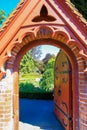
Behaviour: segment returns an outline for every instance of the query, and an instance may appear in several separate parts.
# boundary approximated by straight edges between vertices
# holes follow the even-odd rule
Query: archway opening
[[[73,129],[75,126],[75,120],[78,114],[77,112],[76,114],[76,108],[78,108],[78,103],[76,103],[75,99],[76,99],[78,95],[77,96],[78,91],[79,90],[74,88],[76,87],[77,89],[78,84],[77,79],[78,79],[77,72],[76,74],[75,70],[78,69],[76,62],[75,56],[74,55],[70,49],[71,48],[69,48],[64,44],[61,43],[61,42],[51,39],[41,39],[43,40],[39,39],[41,40],[36,40],[31,42],[31,44],[28,44],[24,46],[18,54],[18,56],[16,58],[14,65],[15,66],[14,69],[14,78],[16,75],[16,79],[15,80],[17,81],[18,79],[17,80],[18,74],[18,68],[20,61],[25,53],[27,52],[27,50],[31,49],[31,48],[36,46],[39,45],[43,45],[44,42],[44,45],[51,45],[61,48],[61,51],[62,49],[68,58],[71,64],[72,70],[72,82],[73,94],[72,98],[73,106],[72,104],[73,110],[73,115],[72,113],[73,119],[74,124],[73,122]],[[15,108],[14,106],[14,111],[18,111],[17,110],[19,111],[19,108]],[[15,115],[15,120],[13,120],[17,122],[16,123],[17,123],[18,116],[16,117]],[[18,93],[18,90],[16,90],[16,93]],[[15,128],[16,126],[16,129],[18,125],[16,124]],[[16,82],[17,86],[19,84]],[[67,118],[70,119],[71,121],[71,118]],[[65,122],[63,119],[64,123],[65,123]],[[70,128],[69,126],[68,130]],[[14,104],[15,106],[15,103]]]
[[[47,45],[41,45],[43,46],[38,46],[34,48],[33,48],[26,53],[22,59],[20,65],[20,70],[19,72],[20,76],[19,82],[20,80],[20,87],[19,91],[20,99],[20,113],[19,120],[23,122],[23,123],[27,123],[28,127],[30,128],[34,127],[46,129],[46,127],[49,128],[58,129],[60,128],[61,130],[63,129],[61,125],[58,122],[54,115],[53,108],[54,105],[53,100],[54,81],[54,66],[57,54],[58,54],[59,50],[59,48],[53,46]],[[23,124],[22,125],[19,126],[21,127]],[[41,114],[40,112],[41,110]],[[19,123],[21,124],[21,122]],[[26,128],[26,125],[25,126]]]
[[[58,61],[58,59],[59,56],[57,56],[57,58],[54,55],[50,55],[50,53],[49,52],[53,53],[51,51],[50,46],[47,46],[49,48],[50,51],[48,51],[48,54],[46,54],[45,58],[42,59],[43,62],[42,66],[44,66],[44,68],[42,68],[42,70],[41,70],[41,67],[40,68],[38,68],[38,71],[37,68],[35,69],[36,66],[35,66],[35,63],[36,61],[40,63],[40,61],[39,62],[37,56],[38,56],[38,54],[35,54],[36,47],[35,48],[32,48],[32,50],[26,54],[27,57],[24,57],[24,60],[23,59],[21,64],[22,64],[22,66],[20,64],[22,70],[21,71],[22,73],[25,73],[26,76],[28,74],[29,75],[30,74],[31,75],[32,74],[33,75],[33,82],[31,83],[31,81],[29,82],[29,84],[27,84],[26,79],[24,77],[21,77],[22,78],[22,82],[23,82],[23,78],[24,78],[24,81],[26,84],[25,86],[23,86],[23,83],[22,86],[21,86],[22,90],[25,90],[26,91],[27,90],[27,93],[24,94],[23,91],[22,91],[22,98],[23,98],[23,93],[25,96],[27,98],[28,95],[30,95],[30,94],[28,94],[28,89],[27,88],[30,88],[29,84],[32,84],[33,83],[33,85],[36,85],[34,84],[34,75],[33,75],[33,72],[35,74],[35,73],[38,73],[39,76],[39,79],[40,81],[43,81],[42,83],[41,82],[38,82],[36,84],[40,83],[40,85],[42,85],[42,86],[39,86],[40,89],[41,89],[40,87],[42,87],[44,90],[45,99],[47,97],[51,98],[48,96],[45,95],[45,91],[47,91],[48,90],[48,93],[50,89],[53,90],[54,87],[54,84],[57,84],[57,85],[55,85],[55,86],[57,86],[57,87],[55,87],[55,92],[54,92],[54,102],[55,102],[54,106],[55,105],[55,111],[57,110],[58,111],[57,109],[59,109],[60,110],[60,113],[62,113],[66,115],[66,118],[70,118],[68,120],[72,120],[72,114],[73,112],[72,111],[71,112],[70,111],[68,112],[68,109],[72,109],[72,101],[71,100],[72,100],[72,92],[68,93],[68,91],[70,91],[70,90],[67,90],[67,87],[66,90],[63,90],[63,91],[66,91],[66,93],[68,93],[68,97],[64,103],[63,98],[65,98],[66,95],[64,95],[64,92],[62,96],[62,101],[60,97],[61,94],[60,93],[61,93],[62,89],[65,89],[63,87],[66,87],[63,84],[61,85],[61,83],[59,84],[59,79],[57,79],[57,75],[56,74],[54,75],[54,73],[57,73],[55,72],[52,74],[53,75],[53,77],[51,75],[52,72],[49,72],[50,69],[51,69],[51,71],[58,71],[58,73],[60,73],[60,76],[59,77],[60,78],[62,76],[62,79],[61,79],[63,83],[65,83],[65,85],[68,85],[68,87],[70,87],[71,90],[72,91],[72,88],[71,87],[73,86],[71,84],[72,84],[72,78],[70,77],[70,79],[67,79],[67,80],[70,80],[70,81],[65,81],[66,80],[66,74],[65,73],[68,73],[70,71],[71,72],[71,65],[69,61],[69,66],[70,68],[65,68],[65,69],[70,69],[70,70],[64,70],[64,71],[62,70],[62,71],[59,70],[59,71],[57,70],[58,67],[60,69],[61,68],[61,65],[63,66],[63,68],[62,69],[64,68],[64,64],[66,64],[66,67],[68,67],[68,63],[67,62],[70,60],[68,59],[68,61],[66,61],[66,59],[65,59],[67,57],[63,52],[61,49],[60,54],[61,56]],[[62,117],[59,118],[58,112],[57,113],[55,112],[56,115],[56,114],[58,119],[60,120],[60,122],[62,123],[63,127],[64,127],[68,129],[67,126],[69,126],[70,125],[68,121],[66,121],[67,119],[65,119],[65,121],[64,121],[64,119],[62,119],[63,117],[63,114]],[[58,104],[56,104],[56,103],[58,99],[57,98],[60,98],[59,100],[61,100],[61,104],[60,105],[62,104],[63,107],[62,107],[62,109],[61,108],[58,108],[59,107]],[[53,60],[54,59],[54,61],[52,61],[52,62],[57,62],[57,63],[55,63],[56,65],[55,65],[55,68],[54,65],[52,66],[52,64],[54,64],[54,63],[51,63],[51,60]],[[23,68],[23,62],[24,62],[24,67],[25,67],[25,64],[26,64],[27,70],[25,68]],[[57,53],[59,52],[59,49],[57,48],[58,49],[56,53],[56,55],[57,55]],[[31,61],[31,57],[28,57],[29,55],[32,56],[32,61]],[[61,62],[61,65],[59,67],[58,64],[59,64],[59,62]],[[27,63],[27,59],[26,58],[30,58],[28,59],[29,64]],[[67,106],[67,102],[69,102],[70,104],[68,104],[68,105],[70,105],[70,106]],[[37,98],[40,98],[40,95],[43,95],[41,94],[39,95]],[[70,98],[70,101],[67,101],[69,97]],[[40,56],[40,50],[39,50],[39,56]],[[33,66],[32,61],[33,61],[34,64],[34,66]],[[33,95],[35,99],[35,96],[37,94]],[[60,85],[62,86],[62,89],[60,87]],[[29,68],[32,69],[29,71]],[[45,82],[48,80],[48,83]],[[26,87],[24,89],[22,87]],[[66,108],[64,108],[64,104]],[[32,67],[31,66],[30,64],[32,64]],[[68,82],[69,84],[66,83],[66,82]],[[26,114],[27,117],[28,113]],[[61,59],[62,59],[62,62],[61,62]],[[28,78],[28,80],[31,78]],[[58,101],[58,103],[60,102],[60,101]],[[66,109],[66,110],[63,110],[63,109]],[[25,112],[22,112],[22,113],[25,113]],[[33,117],[35,119],[35,116]],[[67,122],[67,124],[64,123]],[[33,58],[35,58],[34,60]],[[51,59],[50,61],[49,59]],[[43,77],[45,77],[45,79]],[[70,127],[72,127],[71,125]],[[39,49],[39,46],[38,49]],[[65,58],[64,58],[65,55]],[[47,58],[48,58],[48,61]],[[63,74],[63,77],[62,74]],[[64,74],[65,74],[65,77]],[[35,77],[38,78],[38,77]],[[58,83],[55,83],[58,82]],[[36,88],[33,88],[36,89]],[[37,90],[34,90],[37,91]],[[36,52],[36,53],[38,53]],[[36,57],[35,56],[36,55]],[[28,66],[27,65],[28,64]],[[43,65],[43,64],[45,64]],[[53,67],[51,68],[51,67]],[[47,71],[47,73],[46,72]],[[26,73],[26,72],[28,72]],[[44,75],[42,76],[42,75]],[[40,78],[42,78],[40,79]],[[52,79],[52,78],[54,78]],[[55,80],[55,82],[54,81]],[[71,82],[71,84],[70,83]],[[39,92],[41,92],[39,91]],[[56,94],[57,93],[57,95]],[[21,100],[21,101],[23,101]],[[22,106],[20,105],[20,106]],[[64,112],[64,111],[66,111]],[[24,115],[22,114],[22,115]],[[63,120],[61,121],[61,120]],[[47,124],[45,123],[45,124]],[[45,45],[44,45],[45,46]],[[56,49],[56,48],[55,49]],[[33,54],[34,53],[34,54]],[[59,54],[58,54],[59,55]],[[47,61],[46,60],[47,60]],[[25,61],[25,62],[24,61]],[[30,63],[31,62],[31,63]],[[30,66],[30,67],[29,66]],[[51,67],[50,66],[51,66]],[[28,67],[29,67],[29,68]],[[33,68],[32,67],[33,67]],[[25,69],[25,70],[24,69]],[[45,72],[44,72],[45,71]],[[22,75],[23,76],[23,75]],[[31,77],[31,76],[30,76]],[[43,81],[44,80],[44,81]],[[53,81],[52,81],[53,80]],[[58,81],[57,81],[58,80]],[[51,81],[52,81],[52,82]],[[44,83],[44,84],[43,84]],[[51,88],[52,87],[52,88]],[[59,87],[59,88],[58,87]],[[57,89],[58,88],[58,89]],[[69,89],[69,88],[68,89]],[[61,89],[61,90],[60,90]],[[58,97],[59,96],[59,97]],[[71,96],[71,97],[70,96]],[[33,98],[33,97],[32,97]],[[49,104],[50,105],[50,104]],[[51,104],[52,105],[52,104]],[[21,115],[21,114],[20,114]],[[69,115],[70,114],[70,115]],[[21,117],[21,116],[20,116]],[[24,117],[24,116],[23,116]],[[31,121],[30,121],[31,122]],[[51,124],[51,123],[50,123]],[[72,128],[71,129],[72,129]]]
[[[37,92],[41,90],[44,92],[46,92],[53,91],[54,85],[54,65],[56,58],[57,53],[59,52],[59,48],[53,46],[47,45],[40,45],[42,46],[37,46],[29,50],[23,57],[20,63],[19,71],[19,75],[20,87],[21,85],[20,90],[22,93],[23,89],[26,91],[26,86],[32,87],[31,88],[32,90],[34,85],[35,87],[35,91],[37,88]],[[28,89],[27,90],[28,92]]]

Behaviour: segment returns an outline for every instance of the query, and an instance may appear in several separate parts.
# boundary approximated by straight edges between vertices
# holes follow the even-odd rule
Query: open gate
[[[56,59],[54,71],[55,71],[54,73],[55,77],[54,82],[55,80],[54,95],[54,110],[56,115],[58,119],[61,123],[65,130],[73,130],[73,121],[72,112],[73,114],[72,105],[72,101],[73,103],[72,98],[72,75],[71,66],[68,58],[64,53],[63,51],[60,51]]]

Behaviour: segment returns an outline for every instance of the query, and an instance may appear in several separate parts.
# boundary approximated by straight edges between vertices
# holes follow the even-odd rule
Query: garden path
[[[24,99],[20,99],[20,117],[19,130],[64,130],[60,123],[57,120],[54,114],[53,109],[53,101],[49,100],[34,100]]]

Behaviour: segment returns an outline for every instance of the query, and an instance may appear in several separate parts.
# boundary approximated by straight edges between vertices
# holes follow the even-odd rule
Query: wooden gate
[[[73,126],[72,113],[73,109],[72,111],[72,75],[71,66],[67,56],[65,55],[63,51],[60,51],[56,59],[55,66],[55,70],[54,68],[55,74],[54,72],[55,77],[54,79],[55,83],[53,84],[55,84],[54,91],[54,110],[56,115],[58,119],[61,123],[65,130],[73,130]]]

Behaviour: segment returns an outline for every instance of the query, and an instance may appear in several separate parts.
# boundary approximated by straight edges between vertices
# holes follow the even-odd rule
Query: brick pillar
[[[79,113],[80,117],[79,118],[80,126],[80,130],[87,130],[87,74],[81,73],[79,77],[80,79],[80,89],[79,96],[80,94],[79,99]]]
[[[6,72],[6,76],[0,81],[0,130],[13,130],[13,102],[12,104],[13,100],[13,95],[12,82],[12,78],[11,73],[8,69]]]

